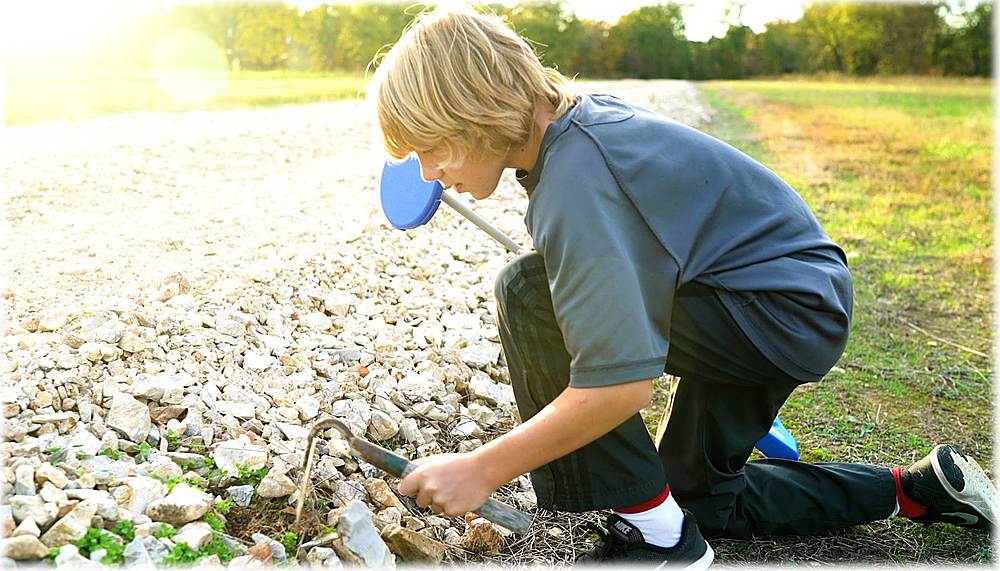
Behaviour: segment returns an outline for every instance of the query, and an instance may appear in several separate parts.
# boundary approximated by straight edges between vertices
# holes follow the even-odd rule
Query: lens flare
[[[228,65],[225,55],[217,44],[202,34],[186,29],[170,31],[158,41],[153,52],[153,73],[157,87],[181,103],[192,105],[205,103],[221,95],[226,90]]]

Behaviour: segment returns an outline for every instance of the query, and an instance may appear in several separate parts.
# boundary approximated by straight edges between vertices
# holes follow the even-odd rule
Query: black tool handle
[[[404,477],[414,470],[417,466],[405,458],[388,450],[356,437],[351,439],[350,444],[357,454],[373,465],[397,477]],[[472,511],[493,522],[520,534],[526,533],[532,521],[532,516],[496,500],[489,498],[483,505]]]

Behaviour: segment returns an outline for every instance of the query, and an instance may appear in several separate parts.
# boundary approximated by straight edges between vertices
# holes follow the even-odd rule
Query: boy
[[[400,491],[433,511],[455,516],[479,506],[497,487],[530,470],[540,508],[574,511],[609,509],[608,534],[583,560],[707,567],[714,556],[704,537],[748,538],[773,534],[813,534],[896,515],[927,522],[944,521],[987,529],[995,522],[995,490],[978,463],[949,446],[936,446],[926,458],[905,469],[856,464],[809,464],[776,459],[745,462],[796,385],[821,379],[839,358],[847,342],[852,306],[852,283],[843,251],[827,236],[798,194],[764,166],[716,139],[610,96],[570,94],[565,78],[542,66],[527,44],[496,18],[459,10],[425,16],[402,36],[378,68],[369,90],[387,151],[397,159],[416,151],[424,177],[484,200],[495,190],[504,168],[514,168],[530,199],[525,220],[537,251],[517,258],[502,270],[495,284],[501,339],[523,424],[471,453],[432,455],[400,483]],[[663,440],[653,444],[638,413],[651,399],[653,382],[665,371],[681,378]]]

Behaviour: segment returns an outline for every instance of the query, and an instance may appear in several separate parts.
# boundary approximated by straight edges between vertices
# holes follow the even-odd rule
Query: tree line
[[[542,61],[569,75],[606,78],[626,77],[702,79],[833,72],[854,75],[919,75],[990,76],[992,72],[992,4],[988,2],[954,8],[943,2],[865,4],[812,4],[797,21],[772,22],[761,34],[739,23],[739,0],[733,3],[732,23],[723,37],[700,42],[686,40],[681,5],[668,2],[631,11],[614,24],[578,18],[566,2],[546,0],[507,7],[499,4],[486,4],[482,7],[505,19],[516,31],[531,41]],[[422,7],[409,2],[378,2],[322,5],[303,12],[284,3],[232,3],[178,4],[130,29],[133,42],[152,41],[169,29],[193,29],[211,40],[223,51],[230,69],[289,70],[362,73],[378,53],[387,50]],[[141,59],[143,51],[134,49],[120,57]]]

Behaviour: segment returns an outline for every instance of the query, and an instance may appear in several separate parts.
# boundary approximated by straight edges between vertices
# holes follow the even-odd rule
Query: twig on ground
[[[902,318],[899,318],[903,323],[914,330],[927,336],[934,340],[959,349],[972,354],[986,358],[991,358],[988,354],[982,352],[945,339],[939,336],[935,335],[916,325]]]

